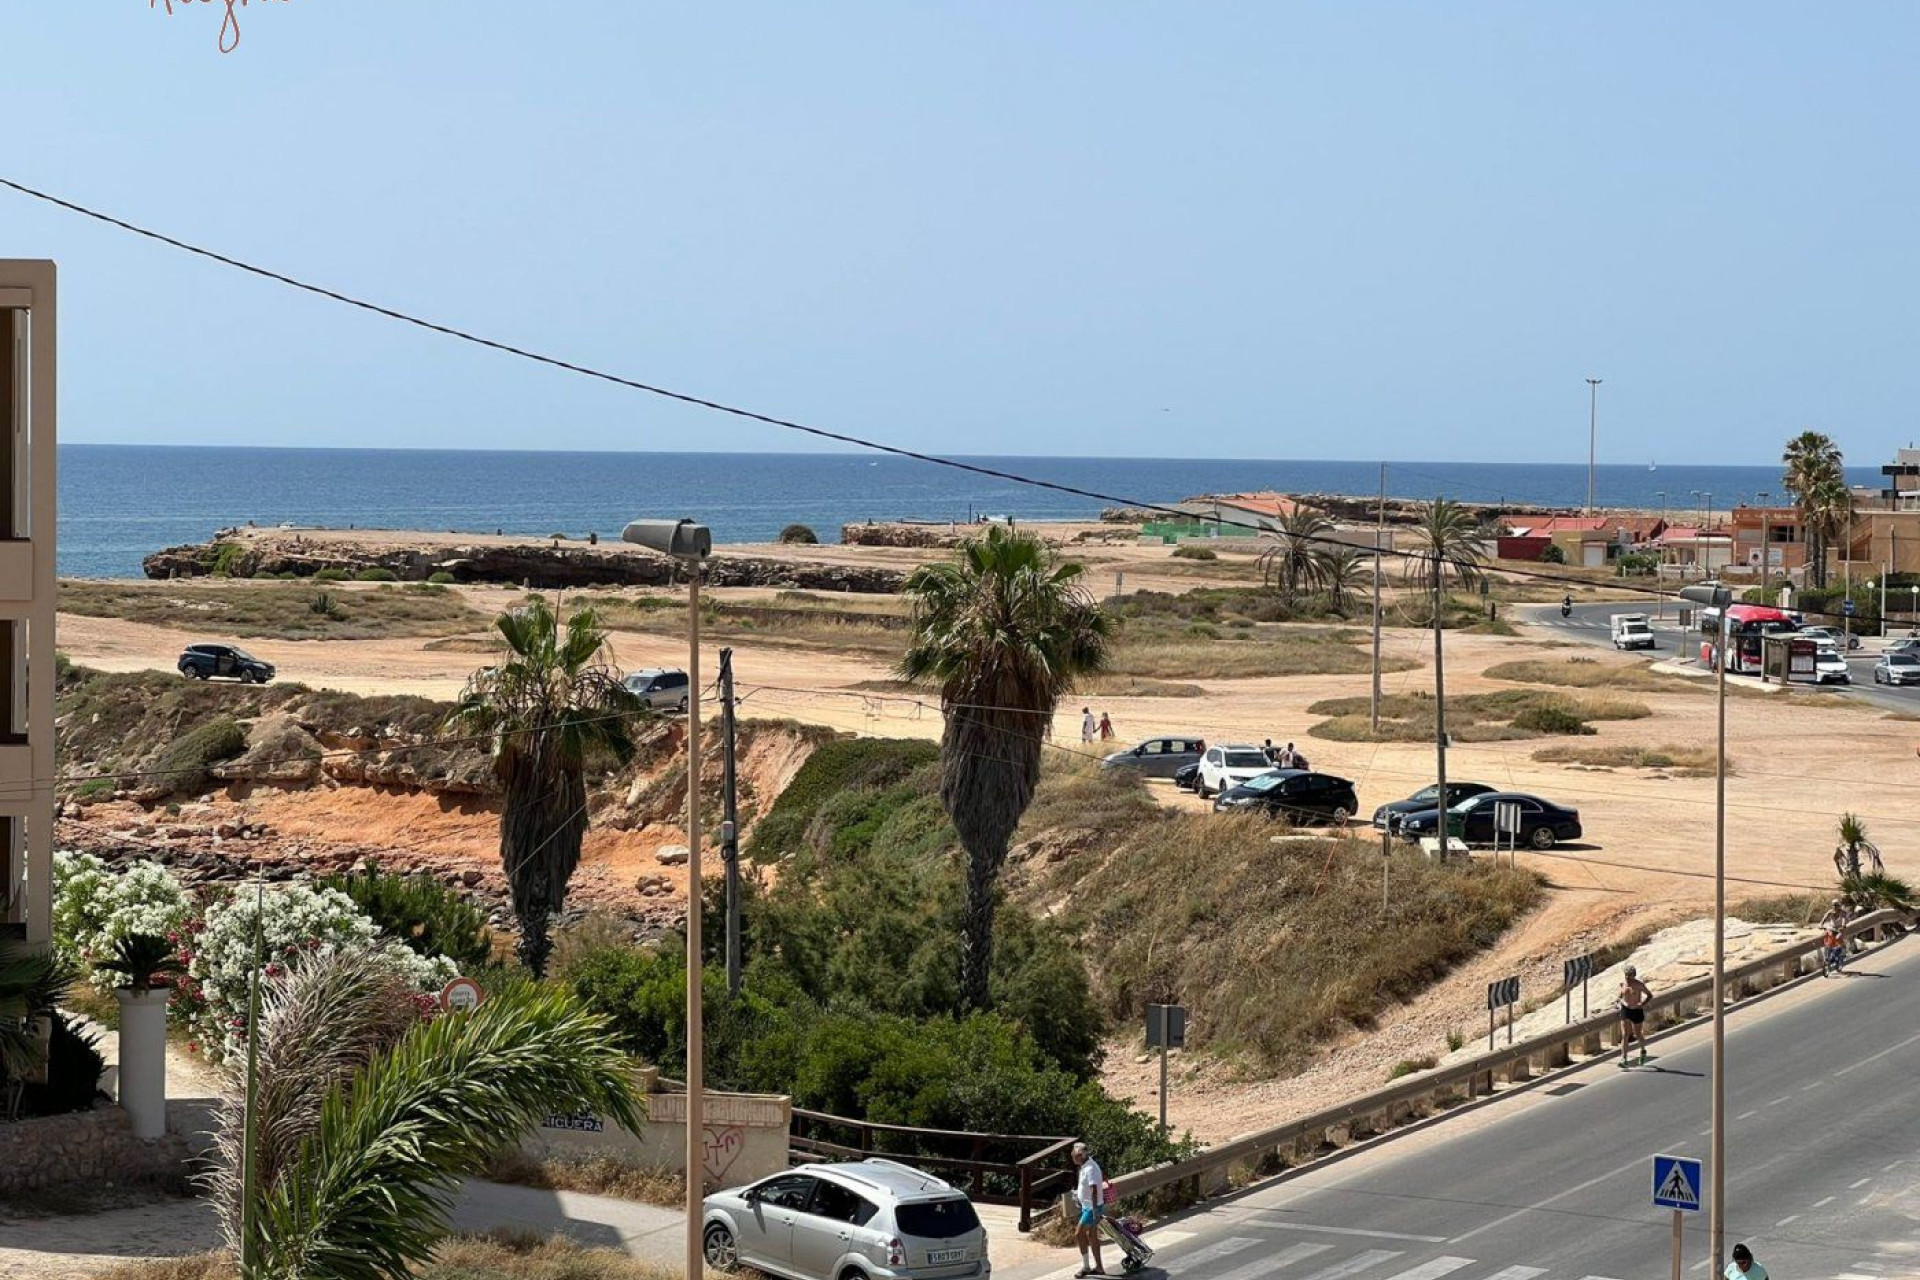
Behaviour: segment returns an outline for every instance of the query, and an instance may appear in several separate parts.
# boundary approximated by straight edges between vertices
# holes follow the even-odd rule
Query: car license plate
[[[928,1252],[928,1263],[934,1265],[955,1263],[965,1261],[966,1253],[965,1249],[948,1249],[946,1250],[933,1250]]]

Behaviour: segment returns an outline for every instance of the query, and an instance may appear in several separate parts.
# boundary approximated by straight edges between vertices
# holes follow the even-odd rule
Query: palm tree
[[[221,1143],[227,1167],[214,1176],[230,1242],[254,1263],[251,1274],[271,1280],[401,1280],[448,1229],[447,1206],[460,1178],[480,1172],[489,1156],[554,1112],[590,1111],[633,1131],[645,1114],[629,1062],[603,1018],[587,1011],[566,989],[522,982],[504,984],[476,1009],[421,1022],[404,998],[395,1004],[379,956],[361,951],[337,959],[304,961],[279,983],[259,1023],[254,1191],[243,1226],[236,1180],[242,1100],[230,1095],[222,1105]]]
[[[19,1080],[40,1068],[45,1062],[45,1047],[36,1028],[37,1019],[50,1015],[77,975],[71,965],[47,951],[30,949],[23,941],[0,939],[0,1080]]]
[[[1828,577],[1828,548],[1834,538],[1851,536],[1851,493],[1846,484],[1842,473],[1837,472],[1820,480],[1808,499],[1807,525],[1813,545],[1809,561],[1815,587],[1825,587]]]
[[[635,751],[627,720],[644,709],[606,660],[606,638],[592,609],[576,610],[563,626],[545,599],[537,598],[526,607],[500,615],[495,624],[507,648],[502,661],[473,673],[450,722],[456,730],[493,736],[493,768],[503,790],[499,848],[520,930],[518,957],[535,976],[543,975],[550,950],[549,919],[563,906],[570,877],[577,865],[589,818],[584,773],[590,759],[602,756],[624,764]]]
[[[1342,546],[1322,549],[1317,553],[1316,577],[1328,594],[1329,602],[1334,612],[1344,615],[1363,582],[1370,576],[1363,567],[1365,558],[1356,549]]]
[[[1430,592],[1443,585],[1449,573],[1462,585],[1471,585],[1484,575],[1483,556],[1480,547],[1483,537],[1477,520],[1460,503],[1444,498],[1437,498],[1423,507],[1411,533],[1415,550],[1407,562],[1409,578]]]
[[[1330,518],[1316,509],[1297,503],[1293,509],[1281,517],[1271,543],[1258,559],[1263,575],[1263,585],[1278,585],[1283,599],[1292,601],[1304,590],[1319,584],[1322,561],[1319,554],[1334,526]]]
[[[1790,439],[1783,450],[1783,487],[1792,495],[1808,533],[1810,569],[1815,585],[1824,586],[1826,578],[1825,541],[1833,531],[1846,501],[1846,488],[1842,455],[1836,443],[1824,433],[1808,430]]]
[[[1110,621],[1079,583],[1083,565],[1059,562],[1037,538],[995,526],[962,544],[952,562],[921,566],[903,588],[914,605],[913,634],[898,668],[905,679],[938,683],[945,722],[941,751],[941,798],[967,855],[966,899],[962,917],[961,993],[970,1006],[983,1009],[988,1004],[996,887],[1010,838],[1034,794],[1041,752],[1057,704],[1080,677],[1102,670],[1109,658]]]

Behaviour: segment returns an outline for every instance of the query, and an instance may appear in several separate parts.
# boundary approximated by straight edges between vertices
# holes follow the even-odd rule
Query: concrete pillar
[[[1532,1078],[1531,1064],[1528,1057],[1522,1056],[1515,1059],[1508,1064],[1506,1071],[1506,1077],[1509,1083],[1523,1082]]]
[[[116,994],[120,1007],[119,1058],[119,1101],[130,1117],[134,1136],[144,1139],[158,1139],[166,1133],[166,1011],[171,989],[161,988],[146,991],[118,990]]]

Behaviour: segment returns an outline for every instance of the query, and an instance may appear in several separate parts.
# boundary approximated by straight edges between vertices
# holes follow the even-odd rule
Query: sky
[[[239,48],[218,51],[224,0],[0,0],[6,92],[0,175],[347,293],[654,383],[897,444],[949,453],[1586,462],[1590,377],[1599,377],[1600,461],[1771,463],[1787,435],[1812,427],[1870,466],[1920,434],[1913,122],[1920,117],[1920,5],[1863,3],[1211,2],[946,0],[658,4],[255,0],[238,10]],[[0,256],[55,258],[61,269],[62,438],[68,441],[494,448],[792,450],[809,440],[528,365],[268,284],[0,190]]]

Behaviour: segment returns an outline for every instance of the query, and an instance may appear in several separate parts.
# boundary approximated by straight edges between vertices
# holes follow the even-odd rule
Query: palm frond
[[[261,1197],[258,1240],[263,1275],[284,1280],[401,1280],[447,1228],[447,1200],[461,1177],[479,1172],[490,1154],[555,1111],[590,1111],[634,1129],[644,1114],[629,1061],[614,1046],[608,1025],[560,988],[522,986],[499,993],[477,1009],[416,1026],[324,1100],[315,1126],[299,1153]]]

